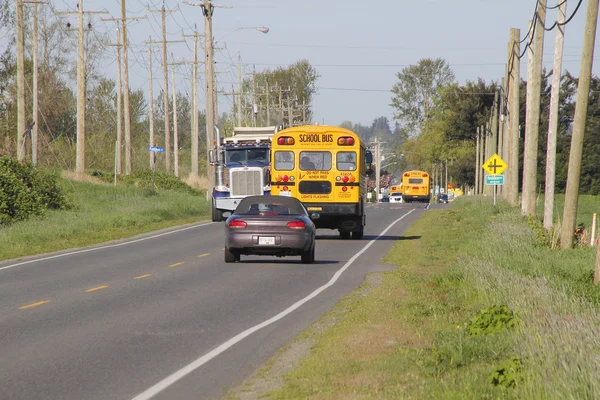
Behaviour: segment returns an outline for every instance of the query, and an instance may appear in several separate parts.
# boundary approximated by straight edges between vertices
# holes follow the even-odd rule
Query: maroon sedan
[[[278,196],[248,196],[241,201],[234,212],[225,222],[225,239],[224,260],[228,263],[240,261],[240,255],[267,255],[280,257],[285,256],[301,256],[302,263],[313,263],[315,258],[315,226],[310,218],[319,218],[318,214],[309,215],[300,201],[292,197]]]

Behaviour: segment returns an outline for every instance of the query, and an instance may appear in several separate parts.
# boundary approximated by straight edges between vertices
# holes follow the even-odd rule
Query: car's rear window
[[[307,214],[305,209],[298,199],[280,196],[251,196],[243,199],[237,207],[234,214],[250,215],[267,214],[287,215],[291,214],[298,215],[298,214],[305,215]]]

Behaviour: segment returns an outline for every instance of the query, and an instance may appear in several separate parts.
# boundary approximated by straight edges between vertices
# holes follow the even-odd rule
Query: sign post
[[[481,167],[488,173],[485,177],[485,185],[493,185],[493,202],[494,206],[496,205],[497,195],[497,185],[504,185],[504,175],[502,174],[507,167],[507,165],[495,152]]]
[[[155,188],[155,181],[156,161],[156,156],[155,154],[153,166],[152,183],[152,189],[154,195],[156,193]],[[149,146],[148,149],[151,152],[157,153],[158,152],[164,152],[164,148],[153,146]]]

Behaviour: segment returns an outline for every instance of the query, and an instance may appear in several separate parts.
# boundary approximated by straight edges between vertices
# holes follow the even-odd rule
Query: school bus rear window
[[[294,170],[294,151],[275,151],[275,170],[285,171]]]
[[[421,184],[423,183],[423,179],[421,178],[409,178],[408,184]]]
[[[300,152],[300,170],[315,170],[326,171],[331,170],[332,162],[332,156],[330,152],[318,151],[312,151],[308,152]]]
[[[355,171],[357,166],[356,163],[356,152],[338,152],[336,156],[336,167],[338,171]]]

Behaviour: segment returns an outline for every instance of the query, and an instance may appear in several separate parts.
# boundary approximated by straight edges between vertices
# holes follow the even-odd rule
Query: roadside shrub
[[[467,333],[472,336],[487,335],[493,335],[515,327],[518,323],[518,319],[514,314],[512,310],[505,305],[499,305],[480,310],[475,316],[471,318],[467,324]]]
[[[511,387],[515,387],[519,381],[523,381],[523,365],[521,359],[515,356],[510,359],[503,362],[498,367],[490,376],[490,383],[495,386]]]
[[[5,225],[12,222],[26,219],[33,215],[41,215],[48,209],[65,209],[71,207],[71,203],[62,192],[58,184],[57,176],[35,168],[30,164],[22,164],[11,158],[5,157],[0,157],[0,224]]]
[[[154,183],[156,190],[168,190],[188,193],[194,195],[202,195],[203,192],[193,188],[175,176],[160,171],[156,171],[154,177]],[[148,169],[146,170],[140,170],[133,172],[129,175],[124,175],[118,176],[117,181],[119,184],[130,185],[146,189],[152,189],[152,184],[153,174],[152,170]],[[110,173],[97,170],[91,172],[91,175],[99,178],[105,182],[110,183],[114,182],[114,173]]]

